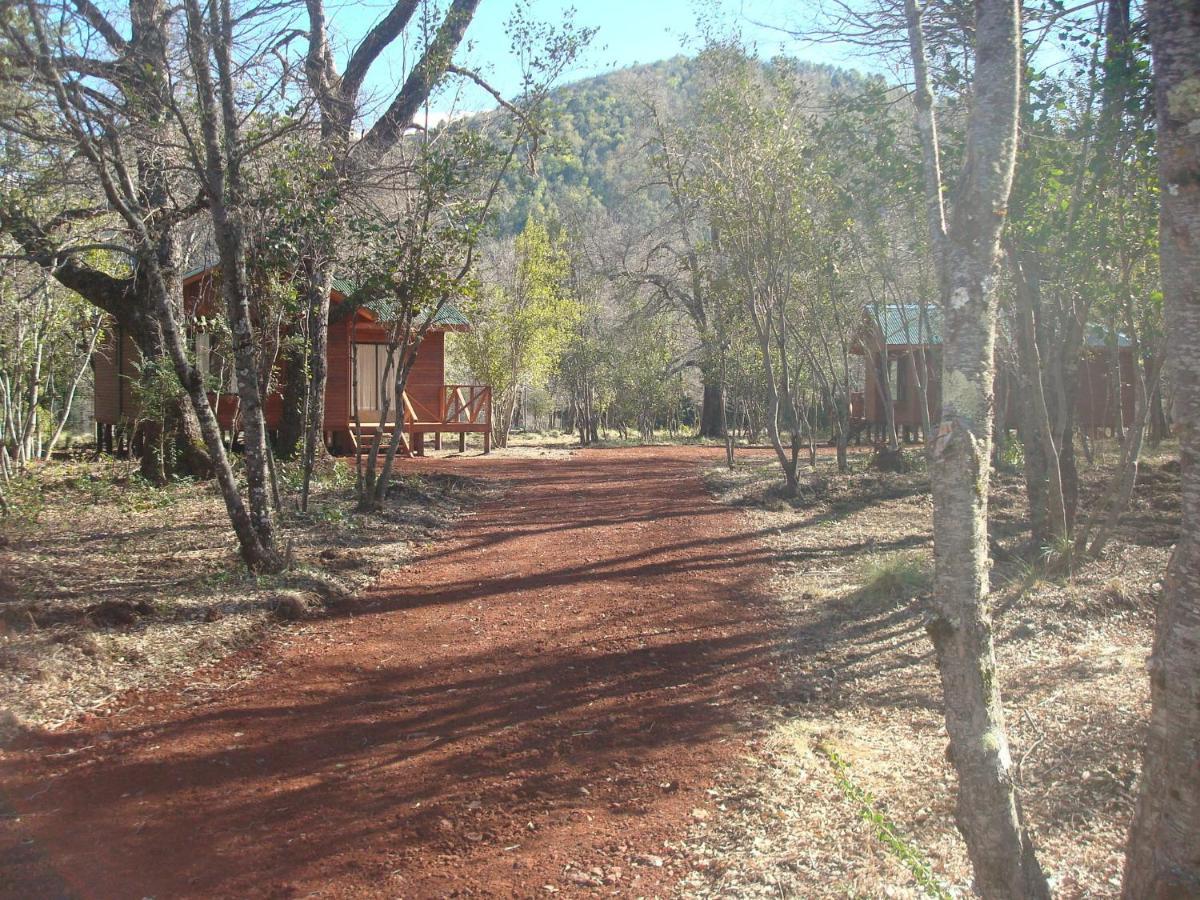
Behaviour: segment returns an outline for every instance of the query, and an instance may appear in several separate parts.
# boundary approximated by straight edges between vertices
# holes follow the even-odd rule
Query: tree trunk
[[[766,426],[770,442],[785,479],[785,496],[796,497],[799,491],[798,477],[794,466],[790,464],[789,455],[782,442],[779,424],[779,415],[784,399],[780,395],[776,380],[775,367],[772,356],[769,327],[765,320],[755,322],[759,330],[760,348],[764,370],[767,398]]]
[[[307,510],[313,470],[320,454],[324,452],[324,429],[327,381],[328,377],[328,348],[330,297],[333,277],[331,266],[327,265],[306,265],[307,272],[305,296],[308,307],[309,334],[308,339],[309,366],[303,462],[301,509]]]
[[[1031,427],[1030,439],[1040,442],[1036,457],[1043,462],[1045,475],[1045,539],[1047,543],[1067,535],[1067,521],[1059,449],[1055,442],[1042,377],[1043,369],[1036,336],[1035,307],[1040,305],[1037,300],[1038,286],[1035,273],[1031,271],[1011,246],[1008,253],[1013,270],[1019,309],[1019,355],[1022,366],[1022,382],[1028,411],[1025,418]]]
[[[1075,552],[1077,556],[1085,549],[1091,558],[1099,558],[1129,505],[1136,484],[1138,465],[1149,416],[1148,383],[1156,389],[1158,380],[1157,359],[1148,365],[1156,367],[1145,374],[1134,372],[1135,404],[1134,418],[1122,440],[1120,461],[1101,502],[1097,505],[1095,515],[1084,525],[1076,527]]]
[[[176,397],[163,423],[143,423],[146,438],[138,445],[139,471],[145,479],[156,480],[173,473],[203,479],[212,477],[214,470],[213,458],[206,448],[197,415],[185,392]],[[172,362],[165,340],[160,315],[151,296],[151,279],[141,278],[134,286],[135,302],[127,309],[121,323],[129,332],[141,357],[143,369],[149,378],[159,366],[171,366]],[[160,239],[157,254],[161,265],[165,271],[175,271],[178,253],[174,236],[166,235]],[[173,433],[174,458],[162,458],[166,443],[158,438],[163,424]],[[182,292],[174,278],[169,276],[166,289]]]
[[[1019,13],[1015,0],[980,0],[976,4],[974,95],[967,131],[966,157],[952,223],[947,229],[940,194],[936,126],[932,113],[922,27],[915,0],[908,0],[906,7],[914,67],[917,72],[917,114],[925,160],[927,197],[944,305],[943,404],[939,429],[930,446],[930,476],[934,502],[935,592],[929,629],[940,670],[951,758],[960,779],[956,817],[973,865],[976,888],[984,898],[1048,898],[1049,890],[1024,824],[1014,784],[998,683],[988,603],[989,588],[987,507],[990,470],[996,312],[994,291],[1000,238],[1011,188],[1016,150],[1020,62]]]
[[[899,444],[896,431],[895,416],[895,407],[890,374],[890,358],[886,347],[884,347],[876,367],[876,384],[884,417],[883,425],[884,431],[884,441],[888,450],[895,452],[899,452]]]
[[[1169,363],[1177,392],[1176,405],[1180,434],[1182,519],[1179,539],[1168,566],[1165,591],[1159,605],[1150,660],[1151,714],[1140,790],[1126,855],[1124,894],[1126,898],[1200,897],[1200,485],[1200,52],[1200,4],[1195,0],[1148,0],[1146,6],[1154,63],[1160,186],[1160,260]]]
[[[723,436],[724,432],[722,405],[722,389],[719,379],[702,369],[703,387],[703,394],[701,411],[699,437],[718,439]]]
[[[1125,436],[1123,417],[1123,382],[1121,368],[1121,354],[1115,324],[1112,328],[1112,345],[1109,349],[1109,391],[1113,433],[1116,440],[1123,443]]]
[[[1151,447],[1157,448],[1168,435],[1169,429],[1163,399],[1161,382],[1152,393],[1150,403],[1151,411],[1150,428],[1148,441]]]
[[[275,454],[279,459],[290,460],[302,454],[306,432],[306,416],[309,400],[309,370],[304,349],[292,347],[283,356],[284,380],[282,392],[281,413],[275,444]]]
[[[198,0],[186,0],[187,45],[196,79],[196,92],[204,153],[202,175],[209,202],[214,239],[221,268],[220,290],[231,335],[243,436],[243,454],[250,523],[259,547],[251,550],[256,565],[273,570],[284,565],[276,551],[268,468],[266,421],[261,389],[259,353],[250,306],[246,259],[246,237],[240,209],[243,201],[241,174],[240,120],[235,107],[232,59],[233,25],[228,4],[210,4],[206,23]],[[196,370],[185,361],[181,374],[190,377]],[[216,81],[211,77],[210,59],[216,62]],[[205,396],[201,406],[212,416]]]

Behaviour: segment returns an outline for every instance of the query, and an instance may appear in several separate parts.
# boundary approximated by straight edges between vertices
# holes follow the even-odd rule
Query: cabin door
[[[357,343],[353,345],[357,395],[352,397],[352,404],[362,424],[381,423],[382,408],[386,399],[388,408],[387,421],[395,423],[397,416],[396,404],[393,396],[395,369],[385,371],[387,367],[387,344]],[[356,387],[352,385],[352,393]]]

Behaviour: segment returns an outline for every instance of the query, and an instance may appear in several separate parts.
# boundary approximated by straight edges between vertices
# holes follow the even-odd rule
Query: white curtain
[[[358,409],[359,413],[369,419],[371,413],[379,413],[384,397],[391,397],[391,392],[394,368],[387,378],[387,383],[383,383],[387,359],[387,346],[383,344],[369,344],[361,343],[355,345],[355,356],[357,373]],[[389,420],[394,420],[396,412],[392,405],[389,412]]]

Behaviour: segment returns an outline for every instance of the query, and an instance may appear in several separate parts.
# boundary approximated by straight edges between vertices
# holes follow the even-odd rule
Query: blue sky
[[[755,25],[755,20],[781,25],[794,23],[803,4],[792,0],[727,0],[723,3],[684,0],[528,0],[532,17],[548,22],[561,22],[565,10],[574,6],[577,25],[597,27],[598,33],[582,59],[560,80],[565,83],[637,63],[647,63],[696,49],[697,15],[716,13],[739,28],[767,57],[782,51],[812,61],[866,68],[870,65],[847,48],[825,45],[798,44],[781,32]],[[459,57],[486,74],[487,78],[505,94],[511,94],[520,83],[520,65],[511,55],[504,27],[514,7],[514,0],[483,0],[467,34],[468,46]],[[329,3],[330,18],[341,59],[391,4],[391,0],[345,1]],[[411,52],[397,46],[373,73],[369,87],[377,96],[386,93],[399,77]],[[491,101],[475,88],[456,98],[441,97],[434,106],[447,107],[454,105],[462,111],[491,107]]]

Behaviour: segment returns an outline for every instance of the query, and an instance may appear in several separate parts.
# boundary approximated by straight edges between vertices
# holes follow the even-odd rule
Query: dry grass
[[[731,775],[722,799],[731,811],[718,826],[693,834],[690,843],[713,858],[680,888],[686,896],[801,897],[922,896],[927,894],[896,850],[881,841],[878,828],[845,789],[823,746],[845,762],[845,776],[874,800],[877,811],[930,870],[941,890],[957,896],[970,896],[970,869],[953,818],[955,780],[948,760],[937,673],[923,625],[931,544],[931,502],[923,475],[880,476],[865,471],[843,478],[822,470],[818,490],[796,507],[771,500],[777,470],[759,462],[731,474],[714,468],[709,479],[719,499],[744,506],[755,526],[767,529],[779,564],[773,589],[794,615],[794,640],[781,653],[785,686],[759,725],[768,733],[745,772]],[[1019,478],[1004,475],[993,486],[994,555],[1008,560],[993,568],[995,630],[1009,734],[1026,813],[1058,897],[1116,897],[1149,703],[1144,663],[1149,648],[1154,603],[1178,521],[1178,471],[1161,458],[1144,467],[1133,508],[1105,557],[1065,577],[1054,576],[1025,548],[1023,491]],[[1102,467],[1084,472],[1082,507],[1101,492],[1106,470]]]
[[[10,736],[21,728],[54,729],[86,712],[98,710],[134,688],[161,686],[260,638],[268,630],[352,602],[353,595],[386,568],[403,566],[415,544],[429,539],[482,491],[477,482],[446,476],[398,478],[390,508],[382,516],[363,517],[350,514],[353,476],[344,463],[329,463],[321,470],[308,515],[300,515],[287,495],[282,539],[291,547],[293,566],[280,576],[252,577],[241,565],[220,497],[211,485],[182,481],[159,488],[139,480],[129,461],[80,457],[48,465],[17,487],[15,515],[0,521],[0,724]],[[295,473],[283,471],[285,492]]]

